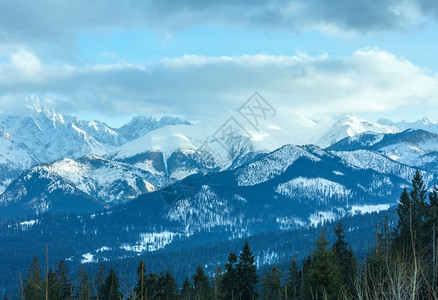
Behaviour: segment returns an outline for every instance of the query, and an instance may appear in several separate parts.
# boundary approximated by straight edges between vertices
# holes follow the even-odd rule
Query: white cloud
[[[61,107],[65,110],[95,111],[111,114],[170,113],[198,118],[213,116],[221,112],[228,113],[235,109],[255,91],[259,91],[280,110],[296,112],[310,117],[341,113],[387,113],[400,108],[416,106],[429,114],[438,107],[438,77],[432,71],[415,65],[388,52],[377,49],[362,49],[345,58],[333,58],[327,55],[311,56],[304,53],[294,56],[251,55],[214,57],[193,55],[164,59],[159,63],[148,65],[116,64],[112,65],[94,65],[82,67],[64,66],[44,66],[33,53],[23,52],[9,63],[0,66],[0,74],[8,73],[8,80],[0,80],[0,104],[4,104],[1,108],[13,106],[9,101],[27,93],[34,93],[46,96],[54,95],[63,100]],[[39,81],[30,81],[18,73],[4,72],[15,68],[39,76]]]
[[[22,49],[17,52],[11,54],[10,59],[11,66],[16,70],[16,72],[21,74],[28,79],[36,81],[40,72],[42,71],[43,67],[41,62],[36,55],[28,51]]]

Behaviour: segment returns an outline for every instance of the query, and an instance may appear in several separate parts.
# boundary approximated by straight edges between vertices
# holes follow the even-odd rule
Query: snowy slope
[[[148,171],[166,175],[180,179],[191,174],[207,170],[223,170],[229,168],[234,168],[249,162],[263,154],[268,153],[288,144],[304,144],[309,142],[315,128],[315,123],[298,116],[288,116],[282,117],[278,116],[274,119],[262,121],[257,131],[236,117],[228,120],[223,124],[205,121],[192,125],[185,125],[167,126],[150,132],[143,136],[120,147],[110,154],[110,158],[131,163]],[[175,156],[180,164],[182,156],[190,164],[182,166],[175,165]],[[228,135],[229,131],[234,134]]]
[[[4,132],[0,138],[0,194],[3,193],[8,184],[14,179],[27,170],[33,166],[37,164],[37,161],[26,151],[17,147],[8,137]]]
[[[365,150],[372,150],[381,154],[394,161],[416,168],[424,169],[429,171],[438,172],[438,134],[436,134],[422,130],[407,130],[399,133],[382,135],[380,134],[366,133],[353,137],[345,139],[329,147],[329,149],[336,150],[354,151]],[[365,158],[359,156],[359,160],[364,164]]]
[[[44,111],[31,111],[30,115],[22,117],[6,116],[0,120],[1,123],[10,134],[12,141],[19,147],[27,151],[41,162],[51,162],[63,157],[76,158],[89,154],[103,155],[109,151],[104,144],[100,143],[84,130],[89,127],[84,125],[82,122],[76,118],[45,109]],[[93,130],[96,128],[92,126]]]
[[[13,181],[0,196],[0,216],[5,214],[8,209],[20,215],[24,213],[39,213],[49,211],[65,211],[70,212],[93,211],[97,209],[107,208],[130,201],[142,194],[152,192],[173,182],[169,179],[154,175],[124,163],[111,161],[97,156],[88,156],[77,160],[63,159],[52,164],[38,166],[33,168]]]
[[[400,131],[397,127],[389,125],[383,125],[365,120],[354,116],[347,115],[340,118],[333,123],[330,127],[325,130],[322,128],[321,132],[322,132],[321,136],[314,142],[317,145],[324,148],[329,146],[347,137],[352,137],[365,132],[384,133],[394,133]]]

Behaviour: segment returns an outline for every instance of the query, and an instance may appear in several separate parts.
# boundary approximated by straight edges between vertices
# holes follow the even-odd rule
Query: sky
[[[352,114],[375,120],[381,117],[397,120],[415,120],[427,115],[431,120],[438,121],[438,2],[434,0],[298,0],[291,1],[231,0],[216,1],[194,0],[181,1],[119,0],[73,1],[35,0],[1,0],[0,5],[0,109],[3,113],[20,114],[30,94],[49,99],[56,110],[86,119],[100,119],[117,128],[135,115],[144,114],[159,116],[171,114],[195,121],[229,116],[257,90],[278,111],[284,114],[297,114],[313,120],[323,120],[345,114]]]

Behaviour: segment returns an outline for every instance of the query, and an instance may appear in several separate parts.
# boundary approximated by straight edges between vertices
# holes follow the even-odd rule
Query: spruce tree
[[[194,290],[192,285],[188,277],[187,276],[182,286],[180,297],[183,300],[190,300],[194,298]]]
[[[194,298],[194,299],[199,300],[204,300],[213,299],[214,293],[210,283],[210,281],[208,277],[205,273],[201,265],[198,265],[195,275],[193,276]]]
[[[37,258],[34,258],[28,270],[28,274],[24,282],[24,288],[23,286],[24,294],[24,298],[27,299],[37,300],[41,300],[45,299],[45,291],[44,280],[41,274],[42,272]]]
[[[334,299],[337,292],[336,289],[335,266],[333,262],[333,257],[332,253],[328,247],[329,243],[326,238],[324,231],[321,231],[320,237],[316,243],[316,250],[312,254],[312,264],[308,276],[310,290],[306,292],[313,298],[319,299],[321,298]]]
[[[414,235],[413,238],[416,244],[418,240],[418,245],[421,250],[427,242],[428,238],[426,232],[425,227],[427,216],[427,211],[428,205],[426,204],[427,192],[424,182],[419,170],[417,170],[413,178],[412,183],[412,189],[410,193],[410,196],[413,207],[412,226]]]
[[[111,269],[109,274],[105,281],[104,287],[103,290],[103,298],[101,299],[110,300],[120,300],[122,297],[120,290],[119,281],[114,269]]]
[[[252,251],[251,251],[247,240],[245,240],[245,244],[239,257],[239,262],[237,266],[239,287],[239,299],[244,300],[251,300],[257,298],[257,294],[255,290],[256,285],[258,280],[257,272],[257,268],[255,264],[255,260]]]
[[[62,260],[57,263],[56,270],[56,274],[57,280],[60,286],[59,289],[60,298],[64,300],[67,300],[72,299],[73,293],[73,286],[71,281],[68,267],[65,261],[63,260]]]
[[[399,218],[398,223],[396,229],[396,234],[395,239],[398,247],[411,254],[412,247],[411,246],[411,226],[413,210],[413,206],[410,197],[405,187],[400,197],[399,202],[397,209],[397,213]]]
[[[239,293],[239,278],[238,274],[237,263],[238,259],[236,253],[230,252],[229,257],[228,255],[228,260],[224,267],[224,273],[222,277],[220,288],[221,292],[223,295],[224,299],[236,299],[236,297]]]
[[[284,290],[281,284],[281,280],[282,274],[280,270],[274,265],[273,265],[272,269],[270,272],[266,272],[264,275],[263,282],[263,287],[261,293],[261,299],[268,300],[283,300],[284,298]]]
[[[47,278],[48,278],[48,298],[51,300],[59,300],[63,299],[61,296],[61,285],[55,272],[54,273],[50,267]]]
[[[178,286],[176,282],[174,277],[171,274],[169,270],[164,274],[160,274],[160,276],[158,280],[158,286],[159,294],[157,295],[159,299],[173,300],[177,300],[178,298]]]
[[[336,240],[332,247],[332,251],[335,265],[335,272],[337,289],[345,293],[350,299],[352,296],[354,284],[354,279],[356,278],[357,264],[355,257],[351,248],[345,240],[345,235],[343,225],[340,221],[334,229]]]
[[[103,293],[105,282],[106,275],[106,271],[105,266],[101,263],[100,262],[99,267],[95,275],[94,282],[94,293],[97,299],[98,300],[103,300]]]
[[[302,272],[299,268],[296,258],[294,253],[291,265],[288,271],[287,286],[287,293],[288,299],[293,299],[291,300],[299,299],[300,297],[301,292],[302,276]]]
[[[76,294],[76,299],[79,300],[88,300],[93,299],[92,288],[88,274],[82,266],[81,267],[77,275],[77,280],[78,282]]]
[[[138,279],[136,286],[134,289],[135,298],[140,300],[144,300],[146,299],[145,294],[146,296],[146,270],[143,259],[142,259],[137,269],[137,273]]]

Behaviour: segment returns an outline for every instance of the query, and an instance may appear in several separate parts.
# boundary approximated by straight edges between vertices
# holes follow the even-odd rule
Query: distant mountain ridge
[[[254,182],[262,183],[283,172],[282,165],[293,164],[295,157],[301,157],[301,153],[308,153],[308,159],[320,160],[313,153],[324,153],[347,161],[356,168],[369,168],[379,173],[408,179],[407,172],[397,175],[404,167],[419,168],[432,173],[438,173],[438,139],[436,134],[427,131],[415,130],[400,131],[406,122],[396,123],[383,120],[372,122],[350,115],[343,116],[332,122],[319,124],[296,115],[282,115],[280,111],[273,119],[261,120],[257,131],[249,127],[243,128],[234,135],[227,136],[219,134],[220,123],[200,122],[196,124],[174,117],[169,116],[159,119],[149,116],[138,116],[119,128],[112,128],[100,121],[82,121],[75,117],[59,113],[45,104],[50,104],[50,100],[31,96],[28,102],[29,114],[20,117],[0,114],[0,183],[0,210],[13,207],[15,215],[66,209],[73,207],[74,212],[113,207],[142,195],[167,186],[192,175],[236,170],[238,175],[244,169],[261,167],[266,159],[271,160],[264,173],[247,171],[238,177],[239,186],[252,186]],[[327,182],[316,176],[306,183],[300,179],[277,189],[284,191],[291,187],[299,188],[297,184],[305,185],[311,182],[322,186]],[[413,125],[431,128],[437,125],[426,118]],[[314,144],[313,148],[292,147],[292,146]],[[81,200],[83,209],[70,203]],[[291,152],[287,155],[275,156],[286,149]],[[374,164],[384,164],[384,171],[377,169]],[[329,183],[329,191],[339,185]],[[65,208],[60,201],[62,197],[66,199]]]

